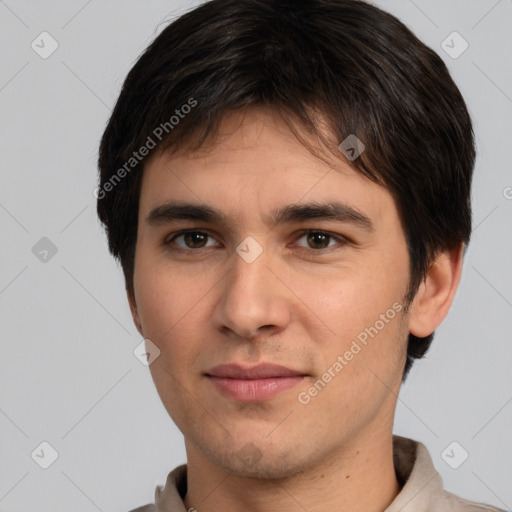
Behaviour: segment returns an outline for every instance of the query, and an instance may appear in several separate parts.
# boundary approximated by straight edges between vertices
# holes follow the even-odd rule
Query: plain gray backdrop
[[[75,0],[71,1],[0,0],[0,122],[0,223],[1,235],[0,278],[0,309],[2,340],[0,379],[0,512],[125,511],[154,500],[154,486],[163,484],[169,471],[185,461],[183,438],[166,413],[153,386],[149,371],[132,353],[141,340],[129,314],[121,271],[107,252],[106,239],[95,215],[96,160],[99,140],[126,75],[141,52],[170,20],[200,2],[178,1]],[[439,330],[426,360],[417,362],[400,394],[394,432],[419,440],[428,447],[449,491],[510,510],[512,503],[512,264],[512,59],[512,0],[381,0],[375,3],[397,16],[444,59],[465,98],[474,121],[478,150],[473,192],[474,234],[466,256],[462,282],[450,315]]]

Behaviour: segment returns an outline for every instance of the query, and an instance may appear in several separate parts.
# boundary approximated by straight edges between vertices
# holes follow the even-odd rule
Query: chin
[[[212,462],[217,465],[237,476],[259,479],[284,479],[296,475],[305,471],[313,464],[312,457],[305,454],[298,453],[298,449],[278,450],[274,447],[260,448],[251,442],[244,444],[241,449],[234,453],[210,453],[209,457]]]

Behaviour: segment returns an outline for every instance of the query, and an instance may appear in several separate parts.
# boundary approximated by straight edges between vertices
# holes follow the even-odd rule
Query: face
[[[224,118],[218,140],[195,152],[155,153],[145,166],[141,190],[134,276],[134,295],[130,297],[132,313],[142,335],[159,349],[159,355],[149,367],[165,408],[185,436],[188,456],[195,454],[214,464],[241,475],[276,477],[294,474],[352,447],[391,427],[406,351],[408,328],[403,299],[409,284],[409,261],[405,237],[394,202],[388,191],[357,173],[341,158],[330,165],[311,154],[282,121],[266,110],[252,109],[243,117],[236,113]],[[294,371],[295,376],[271,374],[227,376],[214,367],[233,364],[244,370],[264,363],[278,365]]]

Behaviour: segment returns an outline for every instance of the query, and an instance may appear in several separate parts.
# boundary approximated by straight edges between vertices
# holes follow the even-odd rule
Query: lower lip
[[[303,380],[304,376],[288,377],[279,377],[256,379],[244,379],[224,378],[212,376],[208,376],[213,385],[224,395],[233,399],[247,401],[260,401],[269,399],[286,390],[295,386]]]

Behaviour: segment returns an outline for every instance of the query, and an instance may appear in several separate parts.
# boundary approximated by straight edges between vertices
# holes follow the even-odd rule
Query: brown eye
[[[188,231],[179,233],[173,237],[165,245],[169,245],[173,243],[182,249],[199,249],[212,246],[212,244],[215,245],[215,242],[211,236],[207,233],[199,231]],[[211,242],[208,240],[211,239]]]
[[[331,236],[321,232],[311,232],[306,235],[308,243],[311,248],[318,249],[323,249],[328,247]]]
[[[194,232],[190,233],[183,234],[184,243],[190,248],[199,248],[204,246],[208,237],[206,234],[198,232]]]
[[[337,245],[344,245],[347,241],[341,236],[336,236],[327,232],[316,230],[305,230],[297,240],[296,245],[304,249],[311,249],[318,251],[334,247]],[[306,242],[298,242],[304,240]]]

